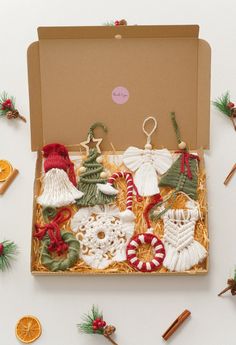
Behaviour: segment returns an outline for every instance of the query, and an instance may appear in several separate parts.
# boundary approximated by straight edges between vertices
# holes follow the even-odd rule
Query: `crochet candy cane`
[[[98,189],[103,193],[107,195],[114,195],[118,194],[118,190],[113,187],[113,185],[116,181],[118,179],[122,178],[126,179],[127,187],[126,210],[120,213],[120,216],[123,221],[131,221],[135,219],[135,217],[132,210],[133,200],[133,190],[137,191],[136,192],[136,193],[138,201],[140,197],[134,184],[132,174],[128,172],[124,171],[120,171],[115,173],[108,179],[108,180],[106,184],[97,184]]]

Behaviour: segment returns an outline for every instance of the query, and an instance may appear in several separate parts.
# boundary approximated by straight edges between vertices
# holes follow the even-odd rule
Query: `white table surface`
[[[232,345],[236,343],[235,325],[236,299],[229,294],[219,299],[216,294],[225,286],[230,268],[236,263],[236,175],[227,188],[222,184],[227,173],[236,160],[236,135],[230,122],[223,115],[217,114],[212,108],[211,117],[211,149],[206,155],[209,197],[210,263],[210,272],[207,276],[184,277],[32,277],[29,270],[30,256],[32,202],[32,190],[36,155],[30,151],[30,142],[26,50],[29,44],[37,38],[37,26],[74,25],[98,25],[109,20],[126,18],[130,24],[200,24],[200,37],[206,39],[212,47],[212,100],[228,88],[236,101],[236,66],[235,62],[236,30],[236,3],[232,0],[221,1],[217,0],[196,1],[178,0],[146,0],[94,1],[69,0],[32,1],[28,0],[0,0],[0,90],[6,90],[17,98],[18,106],[27,117],[29,123],[11,122],[0,118],[0,156],[10,161],[20,170],[20,174],[5,195],[0,198],[0,212],[1,218],[0,239],[12,239],[19,245],[20,254],[12,270],[5,274],[0,273],[0,345],[18,345],[14,330],[17,319],[26,314],[31,314],[40,318],[43,328],[43,334],[36,344],[53,345],[88,345],[105,344],[106,340],[98,336],[85,336],[78,333],[76,325],[80,320],[80,315],[88,311],[93,303],[100,305],[104,312],[104,318],[118,327],[116,339],[119,345],[149,345],[162,344],[161,335],[180,312],[187,308],[191,310],[192,316],[168,343],[178,345]]]

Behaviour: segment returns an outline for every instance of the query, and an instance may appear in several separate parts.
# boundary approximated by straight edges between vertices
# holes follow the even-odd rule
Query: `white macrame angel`
[[[143,126],[143,131],[147,136],[147,142],[144,149],[140,149],[136,147],[131,146],[124,152],[123,157],[123,162],[128,169],[134,173],[134,182],[140,195],[146,197],[155,195],[160,193],[158,185],[158,176],[162,175],[169,169],[173,162],[172,155],[167,149],[153,150],[151,143],[151,136],[157,128],[157,123],[155,117],[149,117],[144,120]],[[146,131],[145,126],[148,120],[154,120],[154,125],[153,129],[149,132]]]
[[[165,247],[166,255],[163,264],[170,271],[182,272],[188,270],[195,265],[203,261],[207,255],[207,251],[199,242],[194,239],[194,234],[196,223],[200,215],[198,205],[195,201],[191,200],[188,203],[188,209],[170,209],[162,216],[164,224],[164,233],[163,242]]]

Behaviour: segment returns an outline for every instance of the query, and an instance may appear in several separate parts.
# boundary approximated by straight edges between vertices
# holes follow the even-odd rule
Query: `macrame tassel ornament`
[[[104,336],[106,339],[114,345],[119,345],[110,337],[115,333],[116,329],[115,327],[111,325],[107,325],[105,321],[104,320],[102,312],[100,312],[98,308],[94,306],[93,305],[91,312],[87,314],[85,314],[82,318],[82,323],[78,324],[78,328],[81,333],[86,334],[92,334]]]
[[[132,210],[133,200],[133,190],[134,186],[131,173],[125,172],[119,172],[113,174],[106,184],[97,185],[101,193],[110,193],[112,188],[113,195],[115,195],[119,192],[112,186],[118,178],[126,178],[127,186],[126,208],[124,211],[120,211],[116,206],[98,206],[85,208],[81,208],[73,217],[71,223],[71,227],[74,232],[76,232],[76,237],[80,243],[81,247],[80,258],[86,263],[93,268],[98,269],[104,269],[114,262],[121,262],[126,260],[126,246],[134,232],[135,220],[135,216]]]
[[[174,189],[174,190],[162,203],[170,202],[170,206],[166,208],[160,213],[156,208],[162,205],[160,203],[151,210],[151,219],[155,220],[159,219],[166,210],[171,207],[175,200],[177,193],[181,191],[188,195],[191,199],[197,200],[198,173],[198,165],[199,159],[198,155],[190,153],[185,142],[181,140],[179,129],[175,117],[175,113],[171,112],[171,118],[176,135],[178,143],[179,149],[176,153],[178,157],[174,162],[169,169],[161,178],[159,182],[159,187],[170,187]]]
[[[164,229],[164,234],[163,241],[165,248],[166,255],[163,264],[169,271],[183,272],[188,270],[195,265],[199,264],[201,262],[206,258],[207,254],[206,250],[198,241],[194,240],[194,234],[196,223],[199,218],[199,211],[196,205],[192,208],[188,209],[170,209],[163,215]]]
[[[77,199],[80,199],[84,194],[76,188],[76,179],[74,169],[74,165],[69,156],[67,149],[63,145],[59,144],[50,144],[43,147],[44,165],[45,174],[43,178],[43,190],[42,194],[38,197],[37,201],[41,206],[46,207],[61,207],[75,203]]]
[[[102,163],[103,159],[100,154],[101,152],[100,145],[102,141],[102,138],[95,138],[94,134],[94,130],[98,127],[102,128],[104,132],[107,132],[107,129],[104,124],[98,122],[91,126],[88,132],[88,136],[86,141],[79,143],[85,148],[87,153],[87,157],[84,162],[82,167],[80,167],[79,171],[80,173],[78,185],[78,189],[82,191],[85,195],[80,199],[76,201],[78,206],[89,207],[97,205],[103,205],[111,203],[114,199],[114,194],[104,194],[99,190],[98,185],[105,184],[107,181],[108,174],[104,170]],[[96,143],[96,147],[92,148],[89,147],[90,142]]]
[[[17,247],[15,243],[7,240],[6,240],[0,243],[0,271],[4,271],[8,270],[11,266],[11,259],[12,261],[15,257],[17,253]]]
[[[136,185],[139,195],[146,197],[156,195],[160,193],[158,185],[158,177],[166,172],[170,167],[172,163],[172,155],[167,149],[155,150],[152,149],[151,141],[151,137],[157,127],[157,120],[153,117],[149,117],[144,120],[143,126],[143,131],[147,136],[147,141],[144,149],[145,150],[130,146],[124,153],[123,156],[123,161],[126,167],[134,173],[134,184]],[[149,133],[145,128],[145,126],[149,120],[154,121],[154,125],[151,131]]]

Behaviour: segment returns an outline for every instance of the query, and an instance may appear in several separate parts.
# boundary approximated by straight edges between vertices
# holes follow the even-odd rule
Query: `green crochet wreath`
[[[76,264],[78,260],[79,256],[80,245],[72,233],[68,232],[61,232],[61,235],[64,242],[68,244],[68,252],[66,257],[61,258],[57,256],[57,257],[53,258],[51,253],[48,251],[48,247],[50,243],[50,240],[48,236],[45,236],[42,242],[43,242],[41,254],[41,263],[51,271],[53,272],[58,271],[64,271]]]

